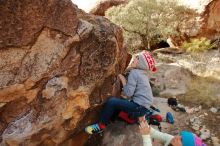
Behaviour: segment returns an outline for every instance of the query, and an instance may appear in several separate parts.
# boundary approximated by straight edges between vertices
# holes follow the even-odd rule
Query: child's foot
[[[85,132],[87,132],[89,134],[101,133],[105,128],[105,125],[100,123],[95,124],[91,125],[90,125],[85,128]]]

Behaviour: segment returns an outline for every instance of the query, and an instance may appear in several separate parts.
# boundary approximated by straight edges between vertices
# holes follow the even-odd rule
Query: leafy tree
[[[190,18],[195,14],[194,10],[185,7],[177,4],[174,0],[170,1],[166,0],[157,1],[159,0],[130,0],[128,4],[110,8],[106,13],[107,18],[108,18],[113,22],[119,25],[123,28],[124,32],[125,42],[130,48],[139,46],[146,47],[150,48],[151,43],[155,37],[158,38],[157,36],[162,39],[174,34],[178,34],[178,30],[180,29],[181,25],[185,24],[186,20]]]

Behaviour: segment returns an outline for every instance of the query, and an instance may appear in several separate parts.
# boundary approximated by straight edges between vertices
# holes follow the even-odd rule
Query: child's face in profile
[[[136,56],[133,56],[132,61],[130,65],[130,67],[136,68],[138,65],[139,61],[138,58],[139,60],[138,55],[134,55]]]

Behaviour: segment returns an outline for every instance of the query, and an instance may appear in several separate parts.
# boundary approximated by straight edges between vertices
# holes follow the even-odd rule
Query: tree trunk
[[[151,44],[149,38],[147,41],[147,46],[150,51],[151,45],[150,47]]]
[[[147,49],[150,49],[150,44],[151,46],[150,41],[150,40],[148,36],[144,35],[140,35],[142,40],[143,47],[145,48],[144,50],[146,50],[146,48],[147,46]]]

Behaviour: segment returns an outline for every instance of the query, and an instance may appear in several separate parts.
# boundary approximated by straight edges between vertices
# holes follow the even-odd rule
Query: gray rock
[[[192,129],[195,129],[193,130],[198,131],[200,129],[200,125],[196,124],[194,125],[193,125]]]
[[[200,138],[203,140],[209,139],[211,135],[210,132],[210,130],[205,127],[207,126],[203,126],[201,130],[200,131],[201,133]]]
[[[210,111],[213,113],[217,113],[218,109],[213,107],[209,109],[211,110]]]
[[[102,142],[102,146],[124,146],[128,145],[137,146],[142,146],[143,144],[142,138],[139,132],[138,126],[137,124],[131,125],[129,125],[124,122],[121,122],[119,121],[108,127],[104,134],[104,137]]]

